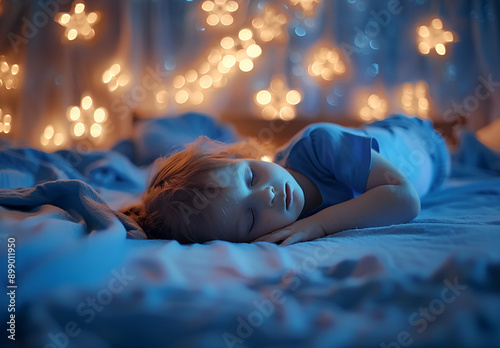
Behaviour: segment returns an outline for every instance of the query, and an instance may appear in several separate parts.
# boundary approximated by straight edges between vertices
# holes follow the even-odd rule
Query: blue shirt
[[[430,191],[439,187],[449,173],[449,156],[444,139],[434,130],[431,121],[402,115],[395,115],[384,120],[365,125],[362,129],[349,128],[331,123],[318,123],[308,126],[301,131],[277,152],[274,161],[283,167],[300,172],[315,184],[321,194],[322,202],[318,207],[304,214],[301,218],[312,215],[330,206],[349,200],[365,192],[366,185],[372,162],[372,149],[378,152],[398,168],[412,183],[421,197]]]
[[[379,150],[377,141],[360,130],[352,129],[329,123],[316,123],[305,128],[286,144],[284,148],[275,155],[274,161],[283,167],[295,170],[303,174],[317,186],[322,198],[322,203],[314,209],[306,213],[307,217],[329,206],[349,200],[364,192],[371,167],[371,149]]]

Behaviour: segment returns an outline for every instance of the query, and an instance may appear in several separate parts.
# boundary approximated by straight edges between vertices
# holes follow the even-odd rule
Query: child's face
[[[213,173],[223,188],[212,202],[211,209],[214,214],[214,218],[211,225],[216,234],[217,238],[237,242],[250,242],[261,236],[288,225],[297,220],[304,206],[304,194],[301,187],[288,171],[275,163],[255,160],[238,160],[235,166],[231,171],[223,170]]]

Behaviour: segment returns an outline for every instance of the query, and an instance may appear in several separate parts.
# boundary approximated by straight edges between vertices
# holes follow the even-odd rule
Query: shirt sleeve
[[[371,167],[372,158],[371,153],[372,148],[378,151],[378,144],[375,139],[365,134],[360,130],[342,127],[334,124],[324,123],[319,123],[309,128],[304,134],[303,143],[304,149],[318,175],[325,175],[332,176],[335,180],[356,192],[361,193],[365,191],[366,184]]]

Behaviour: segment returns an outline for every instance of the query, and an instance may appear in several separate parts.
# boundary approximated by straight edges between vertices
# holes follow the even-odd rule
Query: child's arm
[[[420,199],[414,187],[405,176],[391,163],[372,149],[372,166],[367,181],[365,192],[356,198],[327,208],[309,217],[297,221],[289,226],[266,235],[256,240],[274,242],[284,240],[281,246],[314,239],[348,229],[381,226],[409,222],[420,213]]]

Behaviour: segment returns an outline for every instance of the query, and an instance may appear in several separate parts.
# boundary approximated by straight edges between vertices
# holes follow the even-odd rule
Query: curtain
[[[467,120],[467,127],[475,130],[500,117],[500,2],[496,0],[457,1],[405,0],[283,0],[279,1],[219,0],[188,1],[184,0],[93,0],[79,1],[57,0],[0,0],[0,139],[48,150],[75,147],[85,151],[108,146],[130,135],[135,118],[170,117],[189,111],[206,113],[216,118],[295,119],[367,122],[400,112],[438,121],[452,121],[462,114]]]

